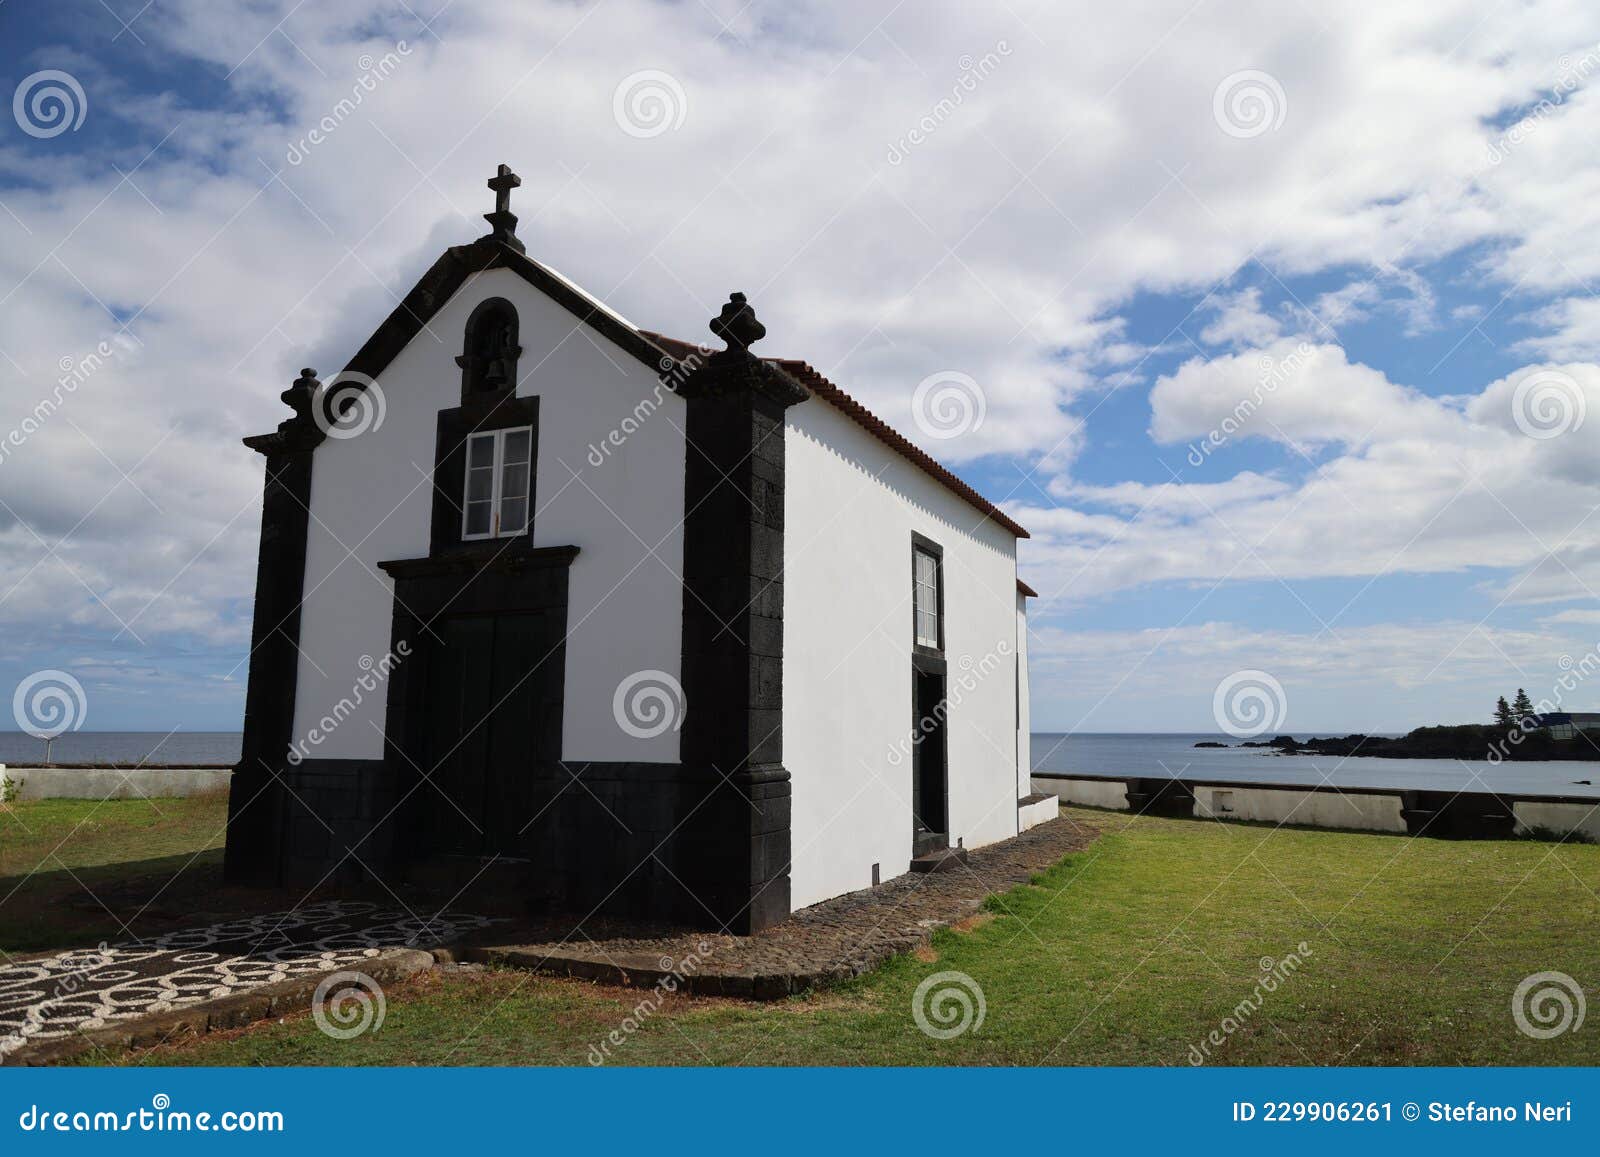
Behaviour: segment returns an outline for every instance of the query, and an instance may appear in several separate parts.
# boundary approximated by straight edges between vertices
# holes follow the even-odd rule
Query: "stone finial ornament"
[[[674,373],[683,365],[691,371],[674,385],[675,391],[686,398],[712,396],[760,396],[783,407],[803,401],[810,396],[805,389],[778,366],[751,352],[748,347],[763,338],[767,331],[742,292],[733,292],[719,314],[708,323],[711,331],[727,343],[725,349],[713,352],[707,359],[690,358],[673,366]]]
[[[321,385],[313,368],[308,367],[302,369],[299,377],[280,395],[280,399],[293,411],[293,418],[286,420],[285,425],[298,425],[312,422],[312,408],[316,394]]]
[[[327,436],[316,420],[315,408],[322,393],[322,383],[317,379],[315,369],[308,367],[301,370],[300,376],[279,395],[282,402],[292,410],[291,416],[281,421],[274,432],[245,438],[243,444],[269,457],[276,455],[314,449]]]
[[[766,336],[766,327],[757,319],[743,292],[733,292],[717,317],[709,323],[711,331],[726,342],[729,351],[745,352],[751,344]]]

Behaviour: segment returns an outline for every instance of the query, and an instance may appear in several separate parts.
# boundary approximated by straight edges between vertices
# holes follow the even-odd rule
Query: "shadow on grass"
[[[222,881],[222,850],[210,850],[86,867],[66,867],[0,878],[0,950],[13,956],[49,953],[156,936],[181,928],[290,907],[305,897],[276,890],[228,887]]]
[[[313,889],[227,886],[222,877],[223,850],[211,850],[85,867],[68,867],[0,878],[0,958],[48,955],[109,944],[151,940],[175,931],[217,924],[247,916],[291,912],[323,900],[365,901],[403,909],[421,919],[435,918],[463,908],[403,884],[397,890],[375,883],[346,883]]]

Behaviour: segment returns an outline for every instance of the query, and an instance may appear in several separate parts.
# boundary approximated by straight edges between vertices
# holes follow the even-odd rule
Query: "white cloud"
[[[1542,618],[1541,622],[1549,624],[1564,624],[1568,623],[1583,624],[1600,624],[1600,610],[1567,610]]]
[[[1588,295],[1562,299],[1534,312],[1530,319],[1547,328],[1545,332],[1529,337],[1521,343],[1521,347],[1536,354],[1563,360],[1600,357],[1600,302]]]
[[[1160,377],[1151,392],[1151,436],[1159,443],[1171,444],[1205,437],[1232,417],[1237,430],[1233,437],[1257,437],[1292,445],[1318,446],[1335,443],[1354,448],[1407,437],[1429,438],[1460,426],[1460,419],[1443,402],[1390,382],[1382,372],[1348,360],[1343,349],[1335,345],[1311,345],[1300,339],[1283,339],[1263,348],[1208,359],[1192,358],[1172,374]]]
[[[1259,346],[1268,344],[1279,337],[1282,324],[1262,310],[1260,289],[1252,286],[1234,295],[1213,300],[1217,317],[1201,331],[1201,340],[1210,345],[1228,345]]]
[[[1333,346],[1299,346],[1287,338],[1270,348],[1189,361],[1151,390],[1152,436],[1169,446],[1187,440],[1185,460],[1168,463],[1174,477],[1167,483],[1092,487],[1056,479],[1050,492],[1068,503],[1109,508],[1113,515],[1029,506],[1019,516],[1034,534],[1028,556],[1052,576],[1034,584],[1067,606],[1122,589],[1161,582],[1291,581],[1311,578],[1466,572],[1481,568],[1512,574],[1490,592],[1495,600],[1513,604],[1600,597],[1600,466],[1584,416],[1600,410],[1600,367],[1580,364],[1528,366],[1469,395],[1437,400],[1397,384]],[[1249,471],[1225,475],[1227,445],[1256,438],[1297,449],[1332,447],[1336,452],[1314,461],[1288,456],[1283,479]],[[1261,385],[1266,367],[1294,367],[1267,389]]]
[[[1209,483],[1199,482],[1176,485],[1125,482],[1107,486],[1075,484],[1063,477],[1051,482],[1051,493],[1063,499],[1110,507],[1124,512],[1139,512],[1150,517],[1195,517],[1284,495],[1293,489],[1288,482],[1246,470],[1222,482]]]
[[[1038,730],[1216,732],[1211,700],[1217,684],[1238,670],[1264,669],[1283,686],[1288,707],[1282,732],[1301,736],[1338,730],[1403,731],[1422,725],[1487,722],[1496,696],[1525,685],[1535,700],[1593,701],[1594,688],[1563,691],[1558,682],[1568,670],[1559,657],[1586,655],[1596,644],[1582,629],[1505,629],[1460,619],[1303,631],[1265,630],[1225,621],[1202,621],[1181,626],[1135,630],[1036,629],[1030,635],[1030,667]]]
[[[1501,165],[1485,165],[1490,118],[1549,89],[1561,55],[1600,40],[1600,11],[1573,0],[1488,12],[1468,0],[1327,14],[1293,6],[1198,12],[1185,0],[1099,12],[1092,38],[1069,10],[1037,0],[993,9],[950,2],[883,11],[859,5],[555,3],[450,8],[429,32],[387,3],[325,7],[186,1],[153,7],[137,27],[168,75],[228,94],[226,108],[202,108],[77,55],[97,126],[143,133],[124,148],[0,144],[0,337],[7,416],[25,414],[53,387],[58,363],[123,330],[135,339],[0,466],[0,623],[12,630],[121,630],[236,648],[247,630],[261,466],[236,440],[281,418],[277,395],[303,364],[340,365],[444,245],[482,233],[486,175],[506,160],[524,177],[515,202],[527,247],[642,324],[696,339],[729,290],[747,291],[770,329],[769,352],[806,357],[907,432],[915,383],[941,369],[971,374],[987,391],[987,419],[977,435],[930,447],[957,462],[1000,452],[1033,458],[1052,494],[1114,513],[1060,506],[1023,511],[1032,562],[1087,595],[1158,581],[1536,565],[1542,542],[1587,550],[1593,483],[1581,442],[1519,440],[1496,415],[1511,384],[1461,381],[1459,401],[1431,399],[1348,357],[1331,334],[1301,319],[1315,351],[1237,434],[1337,455],[1278,475],[1175,463],[1185,482],[1080,488],[1066,478],[1087,437],[1078,418],[1116,381],[1139,389],[1150,350],[1131,340],[1117,312],[1142,292],[1207,292],[1252,258],[1282,277],[1352,268],[1380,271],[1313,303],[1313,312],[1407,307],[1420,327],[1434,306],[1416,267],[1473,245],[1492,284],[1551,294],[1537,357],[1593,357],[1586,285],[1599,276],[1593,94],[1576,91]],[[1261,355],[1287,359],[1298,339],[1248,291],[1207,312],[1201,340],[1239,348],[1164,375],[1152,390],[1152,434],[1174,448],[1216,429],[1259,382]],[[1244,67],[1278,77],[1288,101],[1283,127],[1247,141],[1227,136],[1211,118],[1217,82]],[[639,140],[613,121],[614,88],[642,68],[668,71],[686,94],[682,128]],[[887,149],[951,92],[963,61],[992,52],[999,63],[925,141],[892,165]],[[411,51],[298,165],[287,154],[401,37]],[[1562,588],[1560,574],[1539,575],[1516,596]]]

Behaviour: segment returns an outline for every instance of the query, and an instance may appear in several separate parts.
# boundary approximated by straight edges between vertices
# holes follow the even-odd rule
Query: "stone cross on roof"
[[[496,175],[485,183],[496,195],[495,210],[483,216],[493,227],[492,239],[506,244],[520,253],[526,249],[514,233],[518,218],[510,210],[510,191],[521,185],[521,180],[506,164],[500,163]]]

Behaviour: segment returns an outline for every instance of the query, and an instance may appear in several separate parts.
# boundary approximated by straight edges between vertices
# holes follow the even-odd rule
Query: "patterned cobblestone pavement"
[[[450,913],[422,919],[404,910],[371,902],[331,900],[308,904],[291,911],[259,915],[170,933],[147,941],[119,943],[0,966],[0,1061],[26,1044],[53,1040],[191,1006],[287,980],[355,967],[392,947],[428,948],[490,925],[486,917]]]

